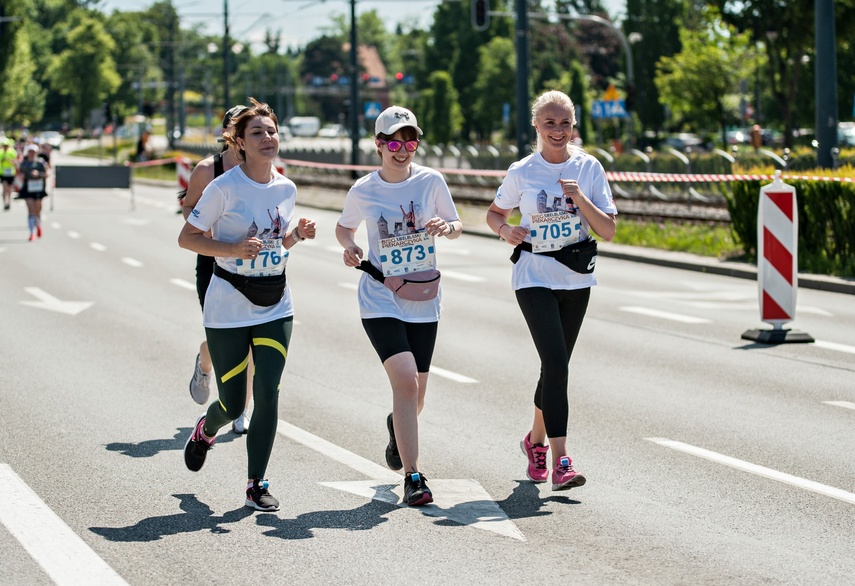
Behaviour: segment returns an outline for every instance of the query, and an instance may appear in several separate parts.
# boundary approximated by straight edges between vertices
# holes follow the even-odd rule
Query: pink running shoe
[[[559,458],[557,467],[553,469],[552,476],[552,489],[555,491],[567,490],[576,487],[580,487],[586,483],[586,478],[580,473],[576,472],[573,468],[571,458],[567,456],[563,456]]]
[[[546,482],[549,473],[546,462],[546,458],[549,447],[542,444],[532,444],[530,441],[530,433],[525,437],[520,444],[521,449],[528,459],[528,464],[526,472],[526,476],[533,482],[538,483]]]

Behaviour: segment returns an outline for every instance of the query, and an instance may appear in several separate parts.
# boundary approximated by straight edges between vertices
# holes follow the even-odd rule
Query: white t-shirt
[[[259,255],[257,262],[269,264],[269,274],[280,273],[287,261],[288,253],[281,243],[293,218],[296,198],[296,185],[274,170],[274,179],[265,185],[250,179],[239,166],[227,171],[208,185],[186,221],[202,231],[211,230],[213,239],[226,242],[239,242],[251,236],[261,239],[270,250],[269,254]],[[286,286],[285,294],[280,302],[270,307],[263,307],[253,304],[228,282],[214,275],[206,292],[203,314],[203,326],[214,328],[232,328],[258,324],[293,315],[293,310],[290,286]],[[218,257],[214,259],[220,267],[232,273],[239,273],[236,257]],[[245,268],[250,261],[242,261]]]
[[[581,190],[597,208],[609,214],[618,214],[602,164],[594,157],[579,149],[573,149],[570,158],[567,162],[556,164],[547,162],[540,153],[534,153],[511,165],[507,174],[497,192],[494,202],[497,207],[508,210],[519,207],[521,215],[520,226],[531,229],[531,215],[559,211],[567,211],[579,221],[578,242],[589,239],[590,226],[574,205],[566,202],[559,179],[573,179],[577,181]],[[518,261],[512,268],[512,286],[514,290],[531,287],[544,287],[552,289],[579,289],[597,285],[595,273],[585,274],[576,273],[552,257],[541,254],[522,252]],[[530,233],[525,240],[531,242]]]
[[[338,223],[345,228],[356,229],[363,220],[366,224],[369,247],[368,259],[376,268],[385,269],[389,266],[389,257],[385,266],[382,261],[381,240],[387,240],[392,237],[410,234],[424,234],[426,221],[438,216],[448,222],[457,221],[459,217],[446,182],[438,171],[412,163],[410,177],[403,182],[391,183],[384,181],[376,171],[359,179],[348,192]],[[363,319],[386,317],[396,318],[408,322],[425,323],[438,321],[440,314],[441,291],[435,299],[427,301],[409,301],[400,298],[382,284],[363,272],[358,286],[358,299],[360,314]],[[431,255],[435,254],[432,237],[426,245]]]

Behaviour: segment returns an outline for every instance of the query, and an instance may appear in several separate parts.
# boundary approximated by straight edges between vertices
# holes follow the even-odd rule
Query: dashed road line
[[[623,306],[618,308],[622,311],[658,318],[690,324],[696,324],[711,323],[711,320],[680,314],[642,307],[634,306]]]
[[[106,246],[102,244],[96,242],[92,242],[91,244],[90,242],[90,247],[94,250],[101,252],[103,252],[107,250]]]
[[[122,260],[123,263],[135,268],[139,268],[143,266],[143,264],[141,261],[128,257],[123,257]]]
[[[855,346],[846,345],[837,343],[819,340],[815,340],[814,345],[818,347],[830,350],[855,354]]]
[[[182,279],[176,278],[172,278],[169,282],[177,286],[188,290],[195,291],[196,287],[195,284]]]
[[[823,403],[829,405],[848,409],[855,410],[855,403],[846,401],[823,401]]]
[[[755,464],[698,447],[665,438],[644,438],[653,443],[744,471],[837,499],[855,505],[855,494],[843,490]]]
[[[0,521],[55,583],[60,586],[81,584],[118,585],[128,585],[125,581],[46,505],[34,491],[6,464],[0,464]]]
[[[449,270],[442,270],[443,277],[466,282],[482,282],[486,281],[486,278],[479,276],[466,273]]]
[[[477,380],[455,372],[447,370],[431,365],[429,371],[430,373],[456,382],[469,384],[478,382]]]

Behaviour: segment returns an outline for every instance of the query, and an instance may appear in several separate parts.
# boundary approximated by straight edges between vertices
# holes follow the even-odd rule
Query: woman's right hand
[[[255,259],[261,249],[262,242],[259,238],[251,237],[242,241],[235,243],[235,258],[246,259]]]
[[[358,245],[353,245],[344,249],[343,254],[343,258],[345,266],[354,267],[359,266],[363,256],[363,251]]]
[[[519,226],[513,226],[509,224],[504,224],[499,231],[499,236],[509,244],[515,247],[524,241],[525,237],[529,232],[526,228]]]

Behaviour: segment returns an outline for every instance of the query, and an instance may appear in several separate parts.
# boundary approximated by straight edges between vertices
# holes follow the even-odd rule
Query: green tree
[[[683,11],[683,0],[627,0],[626,9],[626,18],[622,24],[623,32],[632,44],[635,79],[635,96],[634,111],[637,115],[643,129],[662,130],[665,120],[665,114],[659,99],[659,92],[654,81],[656,64],[663,56],[671,56],[680,51],[679,24]]]
[[[29,2],[22,0],[11,0],[0,10],[0,14],[10,20],[0,23],[0,121],[27,124],[42,120],[45,97],[45,93],[36,80],[37,65],[32,55],[30,30],[38,30],[37,25],[29,24],[23,19]]]
[[[738,33],[721,20],[715,9],[705,10],[700,28],[682,28],[680,32],[681,51],[673,56],[662,57],[657,64],[655,82],[662,102],[667,105],[678,120],[691,123],[701,127],[717,125],[721,130],[723,143],[726,144],[725,132],[726,124],[736,116],[726,108],[728,97],[737,93],[739,82],[751,71],[753,58],[748,34]]]
[[[479,70],[474,85],[474,93],[476,97],[474,105],[474,130],[480,139],[489,141],[494,130],[500,127],[502,121],[504,104],[515,104],[515,84],[510,82],[515,78],[516,66],[516,55],[513,40],[501,37],[495,37],[479,49]],[[510,120],[516,119],[511,115]]]
[[[121,78],[121,84],[111,98],[111,106],[118,117],[140,112],[144,102],[154,103],[159,102],[163,94],[162,86],[163,72],[157,62],[157,56],[152,50],[153,41],[158,38],[157,32],[151,23],[145,21],[140,13],[115,11],[107,20],[105,24],[106,30],[115,43],[114,59],[116,64],[117,71]]]
[[[433,144],[448,144],[457,136],[460,130],[462,119],[458,97],[450,74],[445,71],[435,71],[429,77],[429,87],[421,93],[421,98],[418,103],[418,109],[417,116],[423,129],[426,133],[426,140]]]
[[[98,20],[88,17],[83,17],[79,25],[67,32],[67,41],[69,48],[54,57],[46,73],[53,87],[63,94],[71,97],[75,124],[83,126],[90,111],[100,106],[102,102],[120,86],[122,80],[117,73],[112,54],[115,48],[115,44]]]

